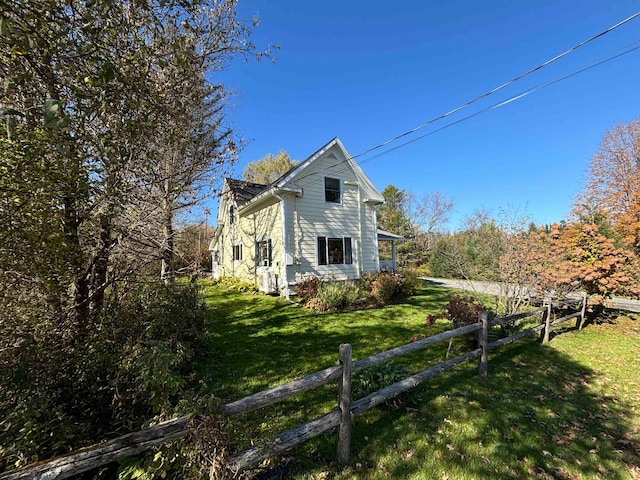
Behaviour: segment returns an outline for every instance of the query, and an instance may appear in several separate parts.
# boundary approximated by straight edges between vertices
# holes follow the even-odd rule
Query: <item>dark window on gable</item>
[[[235,218],[235,209],[233,205],[232,204],[229,208],[229,224],[232,225],[234,224]]]
[[[243,245],[239,244],[237,245],[233,245],[233,260],[236,261],[241,261],[242,259],[242,246]]]
[[[270,238],[266,240],[256,242],[256,266],[261,266],[268,267],[272,266],[272,242]]]
[[[341,203],[341,184],[340,179],[328,177],[325,177],[325,201],[331,203]]]
[[[318,237],[318,265],[325,265],[353,264],[352,245],[352,239],[349,237],[340,237],[336,238],[326,237]]]

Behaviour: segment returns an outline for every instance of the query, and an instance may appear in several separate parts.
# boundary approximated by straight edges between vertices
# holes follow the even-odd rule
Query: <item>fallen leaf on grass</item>
[[[560,468],[556,468],[554,471],[554,477],[558,480],[579,480],[579,477],[575,474],[570,474],[566,472]]]

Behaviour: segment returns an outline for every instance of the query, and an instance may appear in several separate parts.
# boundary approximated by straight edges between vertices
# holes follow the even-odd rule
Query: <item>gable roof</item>
[[[253,209],[252,204],[256,204],[260,203],[262,199],[270,197],[273,193],[286,191],[300,193],[301,189],[295,183],[296,179],[301,179],[305,178],[303,172],[326,152],[333,147],[337,147],[345,159],[342,163],[351,168],[363,185],[365,191],[368,196],[364,200],[376,203],[384,203],[384,198],[346,149],[338,137],[335,137],[311,155],[306,159],[269,185],[265,186],[252,197],[242,204],[244,208]]]

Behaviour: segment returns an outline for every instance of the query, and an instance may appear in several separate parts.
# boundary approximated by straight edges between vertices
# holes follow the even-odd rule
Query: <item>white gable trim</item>
[[[301,189],[289,184],[295,182],[296,178],[302,177],[306,169],[333,147],[337,147],[345,159],[345,168],[351,168],[361,184],[363,189],[366,194],[364,197],[366,201],[374,204],[379,203],[384,203],[384,198],[364,172],[359,165],[355,162],[338,137],[334,138],[318,150],[265,191],[246,203],[240,208],[238,213],[242,215],[253,211],[265,200],[284,193],[303,194]]]
[[[325,154],[329,150],[334,147],[338,149],[344,158],[344,167],[338,167],[337,171],[331,174],[327,174],[326,176],[340,177],[341,169],[345,170],[350,168],[354,173],[360,183],[365,193],[364,198],[373,203],[384,203],[384,198],[361,168],[353,158],[337,136],[306,160],[301,165],[279,181],[277,187],[283,187],[289,183],[295,184],[296,179],[305,177],[304,170]]]
[[[322,147],[301,163],[298,167],[293,169],[290,173],[283,177],[276,185],[276,187],[282,187],[289,182],[300,175],[300,173],[304,171],[327,151],[335,145],[340,145],[346,158],[351,158],[344,148],[336,136],[332,140]]]

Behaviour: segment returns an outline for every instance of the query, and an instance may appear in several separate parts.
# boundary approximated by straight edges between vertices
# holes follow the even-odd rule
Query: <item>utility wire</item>
[[[460,119],[401,144],[358,162],[361,165],[375,159],[429,136],[486,112],[506,105],[554,84],[567,79],[627,54],[640,49],[639,45],[624,52],[608,58],[569,74],[562,77],[536,86],[517,95],[513,96],[506,100],[499,102]]]
[[[636,41],[618,49],[616,54],[612,55],[583,67],[575,71],[558,78],[542,83],[502,101],[498,102],[450,123],[396,146],[357,162],[358,166],[385,155],[417,141],[475,117],[490,110],[496,109],[532,94],[542,89],[555,84],[623,56],[640,49],[640,41]],[[336,165],[344,164],[375,149],[370,149],[360,154],[348,158]],[[296,183],[306,178],[317,174],[328,169],[325,169],[318,172],[314,172],[305,176],[300,177]],[[348,167],[336,172],[337,174],[347,171]],[[300,186],[308,185],[310,183],[305,183]]]
[[[381,148],[402,138],[418,131],[435,122],[445,118],[501,90],[527,76],[542,69],[587,44],[607,34],[632,20],[640,15],[640,10],[634,14],[601,32],[585,40],[574,46],[539,65],[530,69],[523,73],[485,93],[482,94],[469,101],[416,127],[392,138],[352,157],[354,159]]]
[[[640,49],[640,46],[636,46],[627,50],[591,64],[571,73],[538,85],[511,97],[503,101],[496,103],[467,116],[445,125],[420,136],[358,162],[361,165],[385,155],[405,146],[427,137],[477,116],[490,110],[496,109],[536,92],[542,89],[572,77],[615,59]]]
[[[595,35],[590,37],[585,40],[539,65],[534,67],[493,89],[465,103],[414,128],[366,150],[356,155],[350,157],[340,163],[345,163],[349,161],[363,156],[388,145],[416,132],[469,106],[501,90],[523,78],[553,63],[572,52],[618,28],[634,19],[640,15],[640,10],[632,15]],[[321,172],[316,172],[300,177],[298,181],[302,180],[307,177]],[[454,125],[461,122],[457,121],[450,125]],[[467,118],[475,117],[475,113]],[[405,145],[414,142],[408,142],[402,145]],[[396,150],[394,149],[386,151],[389,152]],[[423,135],[417,139],[424,138]],[[488,110],[489,109],[485,109],[480,112]],[[441,129],[435,130],[440,131]]]

